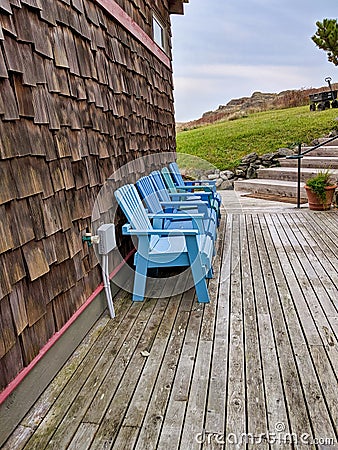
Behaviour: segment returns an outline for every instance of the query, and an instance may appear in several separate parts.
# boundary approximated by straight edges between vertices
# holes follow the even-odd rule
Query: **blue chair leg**
[[[147,276],[148,262],[148,254],[149,244],[148,239],[149,238],[145,237],[139,240],[139,244],[137,256],[137,261],[135,269],[134,285],[133,292],[132,301],[143,301],[144,299],[146,283]]]
[[[213,278],[214,274],[213,269],[211,266],[209,270],[207,273],[206,278],[209,279]]]
[[[210,301],[209,295],[206,283],[204,270],[202,264],[197,242],[196,236],[186,236],[186,241],[189,259],[198,300],[199,303],[209,303]]]

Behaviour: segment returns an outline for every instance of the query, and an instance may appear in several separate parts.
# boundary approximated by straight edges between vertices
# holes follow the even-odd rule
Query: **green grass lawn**
[[[249,153],[254,152],[261,154],[273,152],[283,147],[293,148],[298,142],[310,144],[312,140],[323,136],[337,127],[338,109],[331,109],[323,111],[310,112],[308,106],[279,110],[273,110],[251,114],[246,117],[231,121],[226,121],[177,133],[177,152],[185,153],[205,159],[221,170],[232,169],[238,165],[242,157]],[[185,158],[180,157],[181,165]]]

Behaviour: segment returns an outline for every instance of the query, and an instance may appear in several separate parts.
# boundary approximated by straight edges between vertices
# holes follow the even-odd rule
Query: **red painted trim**
[[[131,18],[114,0],[94,0],[109,13],[126,29],[135,37],[169,68],[171,69],[171,62],[169,58],[163,51],[143,29],[135,22]]]
[[[9,384],[0,394],[0,406],[7,398],[18,386],[29,373],[38,363],[43,357],[53,346],[60,338],[70,327],[77,319],[82,313],[103,290],[104,288],[103,283],[101,283],[86,301],[74,314],[59,331],[55,333],[40,351],[38,355],[32,360],[30,364],[21,371],[14,380],[12,380]],[[125,259],[115,268],[113,272],[109,275],[110,279],[117,274],[120,270],[127,262],[135,252],[135,248],[129,252]]]

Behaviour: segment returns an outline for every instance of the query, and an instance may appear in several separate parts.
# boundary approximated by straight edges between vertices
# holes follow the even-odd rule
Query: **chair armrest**
[[[173,198],[178,197],[188,197],[195,196],[197,201],[200,197],[199,195],[192,192],[180,192],[178,193],[169,193],[169,196]]]
[[[171,201],[167,202],[160,202],[163,207],[185,207],[196,208],[200,206],[205,206],[209,203],[208,202],[200,201]]]
[[[143,229],[138,230],[132,229],[130,224],[125,224],[122,228],[123,234],[138,236],[149,236],[153,235],[164,236],[196,236],[199,234],[199,230],[195,229],[149,229],[141,230]]]
[[[178,185],[177,184],[176,189],[189,190],[193,189],[199,191],[204,191],[212,193],[214,193],[214,189],[211,189],[214,187],[208,186],[204,186],[206,185],[200,186],[186,186]]]
[[[194,184],[200,184],[213,185],[213,187],[216,183],[216,180],[209,180],[205,179],[207,180],[193,180],[185,181],[186,186],[187,185]]]
[[[155,214],[148,214],[148,217],[154,219],[152,218],[169,219],[200,219],[204,217],[204,213],[194,213],[190,214],[180,213],[159,213]]]
[[[204,215],[206,214],[208,210],[209,204],[207,201],[197,201],[177,202],[171,201],[173,202],[160,202],[162,207],[165,209],[168,208],[172,208],[176,209],[180,211],[198,210],[198,213],[203,213]]]

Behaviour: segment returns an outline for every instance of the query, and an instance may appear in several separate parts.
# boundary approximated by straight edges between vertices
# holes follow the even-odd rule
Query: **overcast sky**
[[[198,118],[206,111],[213,110],[232,99],[251,95],[254,91],[271,92],[279,92],[284,90],[323,86],[325,76],[331,76],[333,82],[338,82],[338,68],[327,61],[326,53],[316,47],[310,38],[316,31],[316,21],[325,18],[338,18],[338,0],[190,0],[190,4],[185,4],[185,16],[172,16],[173,46],[173,56],[176,121],[186,121]]]

